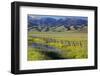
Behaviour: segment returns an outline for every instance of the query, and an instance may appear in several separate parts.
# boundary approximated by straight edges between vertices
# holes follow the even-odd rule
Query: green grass
[[[66,59],[83,59],[88,57],[87,42],[87,33],[73,32],[28,32],[28,46],[31,46],[33,42],[34,43],[37,43],[50,46],[57,48],[61,50],[61,54],[59,56]],[[42,53],[41,54],[41,49],[33,48],[28,48],[28,60],[46,60],[50,59],[49,57]],[[33,35],[35,36],[37,37],[33,37]],[[50,40],[52,41],[49,41]]]
[[[32,48],[28,48],[28,60],[30,61],[34,60],[38,60],[51,59],[39,51],[41,49]]]

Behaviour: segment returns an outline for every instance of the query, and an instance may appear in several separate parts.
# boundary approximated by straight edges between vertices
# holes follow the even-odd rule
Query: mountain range
[[[59,32],[71,30],[80,30],[85,29],[86,31],[88,23],[87,16],[86,18],[82,17],[73,17],[75,16],[69,17],[70,16],[66,17],[68,16],[64,17],[58,17],[60,16],[56,17],[48,16],[43,16],[39,17],[41,16],[37,17],[39,16],[31,17],[33,16],[28,16],[28,30],[31,31],[45,31],[43,32],[47,31],[45,32],[51,31],[55,31]]]

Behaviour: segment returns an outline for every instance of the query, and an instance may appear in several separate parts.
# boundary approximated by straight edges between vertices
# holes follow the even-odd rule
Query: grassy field
[[[87,33],[77,32],[68,31],[66,32],[28,32],[28,61],[39,60],[47,60],[62,59],[83,59],[88,57],[87,42]]]

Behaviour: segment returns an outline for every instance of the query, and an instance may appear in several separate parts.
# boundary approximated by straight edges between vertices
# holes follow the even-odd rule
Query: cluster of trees
[[[29,42],[33,43],[37,42],[47,44],[50,43],[61,44],[66,47],[67,46],[74,46],[75,47],[76,46],[85,47],[87,43],[86,42],[88,41],[84,40],[76,40],[78,41],[72,40],[57,40],[53,38],[49,38],[41,37],[31,37],[33,38],[29,39]],[[35,40],[36,38],[36,42]],[[37,40],[38,40],[39,41],[37,41]]]

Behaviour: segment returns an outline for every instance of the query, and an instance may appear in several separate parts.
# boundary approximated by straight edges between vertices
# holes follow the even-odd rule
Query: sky
[[[34,15],[30,14],[27,16],[31,16],[33,18],[37,18],[48,17],[57,19],[61,19],[62,17],[62,19],[67,17],[68,18],[76,18],[83,19],[87,20],[88,18],[87,17],[77,16],[59,16],[47,15]]]

